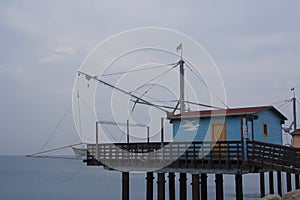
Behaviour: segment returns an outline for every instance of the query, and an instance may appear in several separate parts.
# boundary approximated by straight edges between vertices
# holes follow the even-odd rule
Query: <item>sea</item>
[[[0,156],[0,200],[68,200],[116,200],[121,199],[121,173],[117,171],[112,171],[106,170],[101,167],[88,167],[80,160],[56,158],[33,158],[22,156]],[[130,199],[135,200],[145,199],[146,189],[145,173],[130,173]],[[245,200],[260,199],[259,188],[259,174],[248,174],[243,176],[243,192]],[[224,175],[224,199],[228,200],[235,199],[235,177],[232,175]],[[215,199],[215,186],[214,175],[208,175],[208,199]],[[191,176],[188,174],[188,183],[187,187],[188,193],[188,199],[191,199]],[[179,199],[179,175],[176,174],[176,199]],[[156,179],[154,181],[154,199],[156,199],[157,194]],[[166,199],[168,199],[168,183],[166,183]],[[275,188],[275,193],[277,188],[276,181],[276,176],[274,176]],[[268,174],[265,172],[265,181],[268,180]],[[266,181],[266,193],[268,193],[268,185]],[[282,176],[282,184],[285,180],[284,174]],[[284,183],[282,186],[284,191],[286,190]]]

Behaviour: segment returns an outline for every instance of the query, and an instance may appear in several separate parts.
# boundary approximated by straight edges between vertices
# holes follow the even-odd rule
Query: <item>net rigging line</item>
[[[280,101],[270,104],[273,105],[284,103],[291,100],[292,99],[288,99],[286,100]]]
[[[42,150],[45,148],[53,136],[56,132],[56,131],[64,120],[67,115],[71,109],[72,108],[72,104],[70,104],[68,108],[64,113],[59,121],[55,127],[51,132],[50,136],[48,137],[46,141],[42,147]]]
[[[149,84],[150,83],[156,79],[161,80],[161,77],[164,76],[170,71],[179,65],[179,63],[172,63],[174,64],[169,64],[169,66],[173,66],[172,67],[163,72],[157,76],[151,79],[145,83],[135,89],[136,90],[134,90],[130,92],[134,92],[141,88],[145,85]],[[157,80],[156,84],[158,82]]]
[[[134,90],[129,93],[133,93],[135,92],[139,89],[155,80],[157,80],[149,87],[151,88],[149,88],[142,93],[139,97],[135,102],[135,103],[132,108],[130,115],[131,118],[131,116],[136,104],[138,101],[140,99],[148,93],[160,80],[168,74],[168,72],[169,72],[173,69],[179,65],[179,63],[175,63],[171,68],[167,70],[155,77],[151,79],[145,83],[141,85]]]
[[[282,104],[278,106],[278,109],[281,108],[286,105],[293,100],[291,99],[289,100],[287,100]]]
[[[81,115],[81,111],[80,102],[80,89],[79,91],[80,86],[79,88],[80,84],[79,82],[80,78],[79,80],[80,73],[78,73],[77,80],[78,85],[76,86],[78,87],[77,90],[77,100],[78,100],[77,104],[78,112],[79,128],[79,133],[80,131],[79,135],[81,136],[82,132]]]
[[[123,126],[127,126],[127,123],[120,122],[108,121],[104,121],[102,120],[97,122],[101,123],[99,124],[112,125]],[[129,124],[129,126],[134,127],[147,127],[147,125],[143,124],[131,124],[133,123]]]
[[[221,100],[221,98],[216,95],[214,91],[210,89],[204,80],[195,72],[194,71],[191,67],[192,66],[189,66],[186,62],[185,64],[195,77],[199,79],[209,91],[210,92],[226,107],[227,109],[231,108],[226,104],[225,103],[225,102]]]
[[[117,75],[129,73],[142,71],[156,69],[156,68],[160,68],[168,66],[171,66],[177,63],[171,63],[169,64],[165,64],[157,66],[154,65],[154,66],[149,67],[141,69],[129,70],[128,71],[114,72],[100,75],[102,76],[100,77],[108,76]]]
[[[72,147],[84,144],[84,143],[81,142],[81,143],[74,144],[60,147],[48,150],[42,151],[28,155],[26,156],[29,157],[33,157],[37,155],[41,155],[42,154],[56,151]]]

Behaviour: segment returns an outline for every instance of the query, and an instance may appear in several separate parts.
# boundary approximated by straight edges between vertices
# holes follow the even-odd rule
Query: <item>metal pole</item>
[[[99,151],[98,136],[98,121],[96,121],[96,159],[99,160]]]
[[[184,86],[184,62],[182,59],[179,61],[180,67],[180,102],[179,100],[180,104],[180,112],[183,113],[185,112],[184,93],[185,93]]]
[[[292,101],[293,99],[293,109],[294,123],[294,132],[297,128],[297,124],[296,113],[296,99],[295,94],[295,90],[293,87],[293,96],[294,94]]]
[[[131,142],[130,141],[129,138],[130,140],[129,135],[129,120],[127,120],[127,143]]]

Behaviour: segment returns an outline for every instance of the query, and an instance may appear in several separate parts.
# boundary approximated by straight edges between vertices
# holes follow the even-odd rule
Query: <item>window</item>
[[[263,124],[263,136],[266,137],[268,136],[268,125],[265,121]]]

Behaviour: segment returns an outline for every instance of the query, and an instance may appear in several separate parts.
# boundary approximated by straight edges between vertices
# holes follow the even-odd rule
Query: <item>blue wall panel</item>
[[[210,124],[216,122],[226,122],[226,140],[230,141],[235,140],[241,140],[241,114],[236,116],[227,116],[225,120],[224,117],[215,117],[211,118],[207,117],[203,118],[198,118],[184,119],[180,124],[181,120],[179,119],[173,120],[173,133],[174,141],[210,141],[211,139]],[[282,144],[282,138],[281,119],[271,110],[266,110],[257,113],[258,119],[254,121],[254,140],[259,141],[272,143],[277,144]],[[248,138],[252,141],[252,125],[250,120],[248,123]],[[268,136],[266,137],[263,136],[263,123],[268,123]]]

